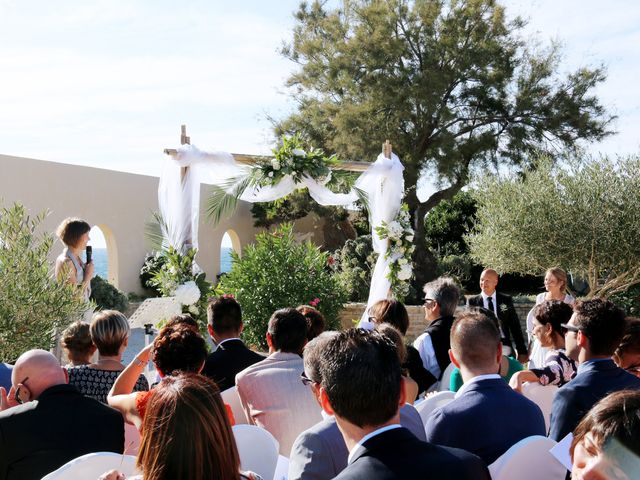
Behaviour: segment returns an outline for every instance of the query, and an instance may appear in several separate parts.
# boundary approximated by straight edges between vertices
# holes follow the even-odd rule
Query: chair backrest
[[[439,384],[438,391],[446,391],[450,390],[450,379],[453,371],[456,367],[453,363],[449,363],[444,372],[441,379]]]
[[[127,477],[142,474],[136,467],[136,457],[129,455],[123,455],[110,452],[99,452],[87,454],[72,460],[45,476],[42,480],[61,480],[96,479],[109,470],[116,469],[121,472]]]
[[[550,417],[552,408],[553,400],[558,391],[558,387],[554,385],[550,385],[544,386],[536,382],[528,382],[523,384],[522,389],[523,395],[538,405],[542,412],[545,422],[546,431],[548,432],[550,424]]]
[[[413,404],[420,416],[424,425],[425,424],[429,416],[435,409],[448,403],[454,399],[455,392],[447,391],[442,391],[429,396],[419,403]]]
[[[263,479],[268,480],[273,479],[278,461],[279,457],[279,444],[273,435],[266,430],[254,425],[234,425],[233,431],[237,446],[242,470],[251,471],[260,475]]]
[[[224,403],[229,405],[233,413],[236,425],[249,424],[245,411],[242,406],[240,398],[236,386],[235,386],[221,392],[221,396]]]
[[[510,480],[514,479],[523,480],[564,480],[567,473],[566,469],[549,451],[555,446],[556,442],[549,438],[541,436],[532,436],[524,439],[515,444],[493,463],[489,467],[492,480]]]

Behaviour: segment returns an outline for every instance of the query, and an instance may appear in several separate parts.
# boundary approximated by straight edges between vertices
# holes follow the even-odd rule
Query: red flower
[[[318,298],[314,298],[313,300],[309,301],[309,305],[315,307],[320,303],[320,299]]]
[[[327,259],[327,264],[330,266],[334,265],[336,261],[335,260],[332,256],[329,256]]]

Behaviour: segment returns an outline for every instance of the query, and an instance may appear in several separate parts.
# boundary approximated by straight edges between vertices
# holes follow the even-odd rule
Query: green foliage
[[[640,285],[636,285],[624,291],[613,295],[610,298],[615,304],[624,309],[627,315],[636,317],[640,316]]]
[[[378,256],[373,252],[371,235],[362,235],[353,240],[347,240],[343,247],[335,251],[332,256],[330,261],[332,268],[336,273],[336,278],[341,288],[347,295],[347,300],[353,302],[366,302],[367,300],[371,281],[371,276]]]
[[[156,297],[162,294],[153,282],[154,277],[162,268],[166,262],[166,258],[160,250],[159,251],[146,255],[143,266],[141,268],[139,276],[141,284],[143,288],[150,291]]]
[[[319,205],[311,198],[306,189],[303,190],[298,190],[286,197],[273,202],[255,203],[252,206],[251,211],[255,220],[253,224],[257,227],[270,227],[276,224],[293,221],[304,217],[312,211],[332,222],[338,222],[348,219],[348,213],[343,207],[328,207]]]
[[[424,222],[425,234],[428,247],[434,251],[441,257],[468,253],[469,249],[463,237],[471,231],[475,220],[476,203],[471,193],[462,190],[451,199],[443,201],[433,208],[426,217]]]
[[[56,330],[60,331],[72,321],[81,316],[87,305],[81,298],[76,287],[67,283],[58,283],[53,276],[52,266],[47,258],[54,242],[50,233],[40,234],[36,233],[46,214],[42,213],[34,217],[29,216],[24,206],[17,203],[9,207],[0,209],[0,361],[14,362],[21,353],[34,348],[50,349],[54,342]]]
[[[124,312],[128,306],[128,300],[126,295],[100,276],[94,276],[91,280],[91,295],[90,299],[95,302],[98,308],[103,309],[112,309]]]
[[[542,159],[535,170],[528,171],[524,177],[486,178],[475,193],[478,204],[476,231],[466,238],[473,257],[482,264],[491,265],[499,271],[538,274],[552,266],[558,265],[586,279],[591,287],[590,296],[607,296],[626,290],[640,281],[640,245],[636,238],[640,225],[640,156],[612,160],[607,158],[567,159],[563,168],[554,168],[548,160]]]
[[[299,243],[294,239],[292,224],[284,224],[272,232],[259,233],[256,237],[256,242],[244,248],[241,257],[232,251],[232,268],[221,280],[218,286],[219,291],[226,294],[233,294],[242,306],[244,325],[244,337],[250,344],[266,349],[265,337],[269,318],[275,310],[286,307],[295,307],[301,304],[307,304],[315,298],[320,299],[317,308],[321,311],[328,323],[328,328],[336,328],[338,324],[338,316],[346,297],[345,293],[333,276],[328,265],[329,255],[310,242]]]
[[[553,152],[574,147],[578,139],[599,140],[611,133],[609,126],[612,119],[593,92],[606,78],[604,67],[581,68],[566,75],[560,73],[560,49],[555,43],[547,48],[537,48],[536,40],[524,34],[525,22],[519,18],[509,20],[503,7],[496,0],[354,1],[342,2],[302,2],[295,15],[296,21],[291,41],[281,52],[298,68],[286,81],[298,110],[275,124],[276,135],[299,132],[306,141],[346,159],[363,160],[375,158],[380,150],[379,141],[388,137],[403,160],[407,199],[416,229],[416,263],[422,267],[416,271],[418,283],[424,282],[429,258],[422,228],[418,229],[428,211],[444,199],[450,198],[468,183],[474,171],[504,165],[519,167],[527,164],[530,153],[535,150]],[[440,189],[425,201],[417,199],[416,189],[420,176],[427,171]]]

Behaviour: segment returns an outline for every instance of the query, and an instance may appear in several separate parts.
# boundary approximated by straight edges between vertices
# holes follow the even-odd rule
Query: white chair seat
[[[136,467],[136,457],[129,455],[123,455],[111,452],[99,452],[84,455],[70,461],[53,472],[45,476],[42,480],[66,480],[89,479],[97,479],[101,475],[109,470],[116,469],[121,472],[127,477],[135,475],[140,475],[141,473]]]
[[[550,417],[552,408],[553,400],[558,391],[558,387],[554,385],[550,385],[544,386],[537,382],[528,382],[523,384],[522,388],[522,392],[524,396],[534,402],[542,411],[545,422],[545,428],[548,433],[550,424]]]
[[[448,403],[453,400],[455,396],[455,392],[447,391],[441,391],[443,392],[438,392],[426,398],[420,402],[416,402],[414,405],[420,416],[424,425],[430,415],[435,409]]]
[[[248,424],[250,423],[247,418],[245,410],[242,406],[240,398],[238,394],[237,387],[235,386],[221,392],[221,396],[224,403],[229,405],[233,413],[236,425]]]
[[[254,425],[234,425],[233,431],[237,446],[242,470],[251,471],[258,474],[265,480],[273,479],[279,459],[279,444],[273,435],[266,430]]]
[[[532,436],[524,439],[514,445],[493,463],[489,467],[492,480],[564,480],[567,470],[549,451],[557,444],[554,440],[541,436]]]

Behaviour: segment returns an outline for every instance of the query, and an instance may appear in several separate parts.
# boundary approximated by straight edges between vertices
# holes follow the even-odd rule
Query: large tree
[[[611,133],[609,126],[612,119],[593,93],[594,87],[606,79],[603,67],[581,68],[567,75],[559,75],[560,53],[556,43],[542,49],[524,35],[522,19],[507,20],[503,7],[493,0],[425,0],[405,1],[345,0],[339,8],[329,8],[325,2],[302,3],[295,15],[297,21],[291,42],[283,47],[283,54],[299,66],[286,82],[297,107],[295,112],[275,124],[277,134],[300,132],[310,143],[345,159],[364,160],[375,158],[384,139],[391,140],[405,167],[406,197],[414,220],[418,284],[433,275],[433,258],[426,247],[423,224],[426,213],[442,200],[450,198],[469,182],[475,171],[506,165],[519,167],[526,164],[531,150],[554,151],[573,148],[579,139],[599,140]],[[425,200],[418,199],[416,188],[419,178],[426,173],[439,188]]]

